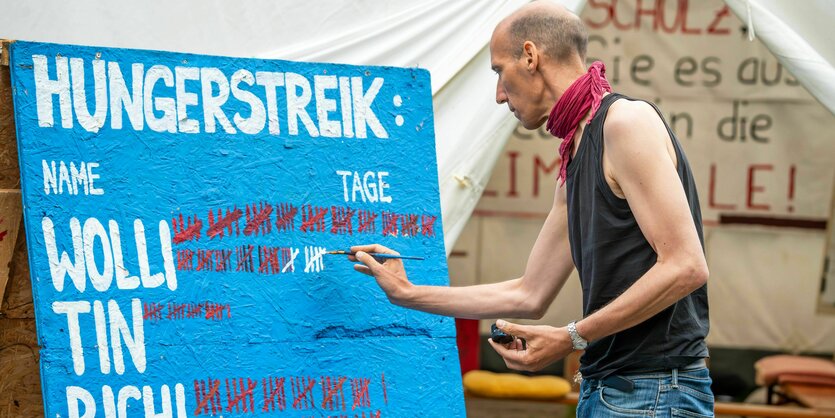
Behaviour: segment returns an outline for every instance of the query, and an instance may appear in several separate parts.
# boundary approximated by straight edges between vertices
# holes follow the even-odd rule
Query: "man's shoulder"
[[[610,105],[603,126],[604,139],[606,146],[626,146],[649,145],[657,141],[657,134],[667,134],[663,121],[653,106],[645,101],[625,98],[616,101]]]
[[[622,98],[613,102],[609,108],[605,120],[604,127],[606,133],[623,131],[635,126],[635,124],[650,123],[661,120],[654,107],[647,101],[628,98]]]

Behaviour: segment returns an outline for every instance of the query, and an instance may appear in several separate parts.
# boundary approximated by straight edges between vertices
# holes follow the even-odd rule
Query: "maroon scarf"
[[[560,146],[559,151],[561,158],[561,164],[558,179],[565,183],[567,166],[571,156],[574,134],[577,128],[587,114],[590,122],[600,105],[605,92],[611,92],[611,87],[605,77],[605,68],[603,62],[595,61],[591,66],[586,74],[575,80],[559,99],[553,108],[547,121],[547,130],[553,135],[563,140]]]

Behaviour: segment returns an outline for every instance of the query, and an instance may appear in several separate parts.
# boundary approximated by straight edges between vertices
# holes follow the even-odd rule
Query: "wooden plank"
[[[45,415],[41,391],[39,367],[39,349],[36,335],[31,282],[29,271],[25,235],[21,217],[16,221],[17,239],[12,241],[11,261],[8,265],[8,282],[5,288],[5,295],[0,295],[0,417],[35,417]],[[8,59],[9,41],[1,40],[0,46],[0,83],[0,189],[17,189],[16,205],[20,206],[19,188],[20,180]],[[0,265],[6,266],[5,260]],[[3,222],[0,227],[7,226]]]
[[[10,44],[14,42],[13,40],[0,39],[0,65],[8,67],[9,65],[9,48]]]
[[[830,411],[835,415],[835,387],[821,385],[787,384],[780,384],[787,396],[811,408]]]
[[[41,392],[39,366],[39,351],[36,339],[35,322],[30,319],[15,319],[0,317],[0,377],[0,417],[33,417],[44,416],[44,410]]]
[[[8,66],[0,66],[0,189],[20,189],[20,174],[16,141],[12,94],[10,79],[10,70]],[[3,50],[2,57],[8,57],[7,43],[3,42]]]
[[[22,208],[20,190],[16,190],[0,189],[0,309],[2,309],[5,291],[10,275],[10,262],[14,253],[18,230],[19,225],[21,225],[21,216]]]

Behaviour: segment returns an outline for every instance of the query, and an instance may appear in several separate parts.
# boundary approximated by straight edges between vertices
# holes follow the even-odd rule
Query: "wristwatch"
[[[567,329],[571,338],[574,350],[585,350],[588,345],[588,341],[579,335],[576,328],[576,321],[573,321],[567,325]]]

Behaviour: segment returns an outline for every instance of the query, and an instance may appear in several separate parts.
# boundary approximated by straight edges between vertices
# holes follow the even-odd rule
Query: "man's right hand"
[[[355,253],[355,256],[349,256],[350,261],[359,261],[360,264],[355,264],[353,268],[357,271],[368,275],[374,277],[380,287],[386,294],[388,298],[393,304],[401,306],[406,305],[414,285],[408,280],[402,260],[398,259],[386,259],[381,263],[368,253],[376,253],[400,255],[397,252],[379,244],[372,244],[370,245],[360,245],[351,247],[351,251]]]

